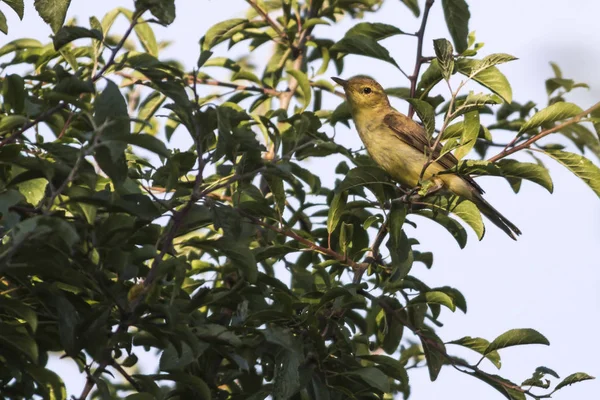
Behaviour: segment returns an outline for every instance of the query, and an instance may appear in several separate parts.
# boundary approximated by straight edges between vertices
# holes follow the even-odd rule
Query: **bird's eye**
[[[362,88],[364,89],[362,90],[364,94],[370,94],[372,91],[373,90],[369,87],[364,87],[366,88]]]

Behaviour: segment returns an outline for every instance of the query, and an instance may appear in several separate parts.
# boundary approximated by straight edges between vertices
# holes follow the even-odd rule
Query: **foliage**
[[[556,372],[542,366],[520,386],[479,366],[485,358],[499,369],[501,349],[515,345],[550,344],[542,334],[531,329],[512,329],[492,340],[468,337],[445,342],[437,335],[441,307],[467,312],[466,298],[454,287],[430,287],[410,274],[417,261],[431,268],[434,256],[406,234],[405,227],[424,217],[440,223],[464,248],[468,225],[481,237],[484,231],[481,215],[470,202],[438,196],[422,197],[396,185],[365,156],[337,145],[327,126],[348,120],[347,108],[321,109],[323,95],[342,96],[324,76],[332,67],[343,74],[345,58],[360,54],[399,66],[380,40],[407,32],[400,27],[364,22],[354,26],[338,43],[316,36],[314,28],[336,24],[341,18],[358,18],[379,8],[383,0],[250,1],[247,17],[216,23],[201,40],[198,71],[184,71],[180,64],[159,57],[164,44],[153,35],[152,24],[169,25],[175,18],[175,1],[137,0],[134,10],[118,8],[84,26],[63,25],[70,1],[35,1],[36,9],[56,34],[50,44],[24,38],[3,45],[2,105],[0,111],[0,205],[2,243],[0,247],[0,393],[7,399],[33,398],[66,399],[62,378],[45,367],[51,351],[75,361],[88,382],[77,399],[126,397],[131,399],[202,398],[265,399],[347,399],[387,398],[394,393],[411,394],[407,369],[426,365],[434,381],[445,364],[484,381],[509,399],[538,398]],[[586,110],[564,100],[571,90],[584,86],[562,76],[559,67],[547,82],[548,107],[512,101],[512,89],[497,65],[515,58],[501,53],[478,58],[480,45],[469,31],[470,12],[465,1],[402,0],[408,11],[423,21],[415,39],[418,57],[407,87],[390,89],[390,94],[408,98],[433,140],[462,158],[474,151],[483,159],[496,148],[496,133],[514,132],[514,140],[486,161],[463,160],[455,172],[505,177],[517,193],[524,178],[551,190],[554,186],[541,158],[548,156],[565,165],[600,195],[600,170],[591,160],[539,139],[566,137],[582,152],[600,156],[598,137],[588,127],[591,120],[598,130],[598,104]],[[243,59],[229,60],[219,43],[246,43],[249,50],[269,44],[274,55],[261,72]],[[335,172],[341,176],[335,187],[323,187],[318,173],[302,162],[309,157],[344,157]],[[422,43],[429,10],[442,6],[451,38]],[[160,353],[156,374],[141,374],[135,368],[142,348]],[[464,346],[480,354],[475,363],[451,355],[452,346]],[[167,146],[174,136],[187,135],[194,143],[189,149]],[[232,70],[230,82],[214,80],[208,72],[216,67]],[[206,97],[199,96],[200,84],[234,89]],[[592,376],[576,372],[556,385],[554,391]],[[130,28],[120,34],[111,29],[116,18],[128,19]],[[464,84],[472,79],[486,92],[462,94]],[[437,84],[451,88],[448,98],[428,96]],[[23,0],[3,0],[22,18]],[[533,164],[505,158],[517,152],[533,158]],[[417,344],[402,337],[410,331],[420,340]],[[0,30],[7,32],[4,14],[0,14]],[[458,75],[464,80],[455,90],[451,86]],[[114,383],[113,375],[121,375],[126,383]],[[444,122],[436,132],[435,116]]]

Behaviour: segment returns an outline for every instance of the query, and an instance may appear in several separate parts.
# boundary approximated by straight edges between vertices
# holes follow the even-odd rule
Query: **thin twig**
[[[289,41],[287,34],[283,30],[281,26],[269,16],[269,14],[258,5],[255,0],[246,0],[250,5],[251,7],[255,9],[258,14],[262,17],[264,21],[272,27],[279,37],[282,37],[284,40]]]
[[[331,257],[342,263],[347,265],[356,270],[368,267],[368,264],[364,263],[357,263],[346,256],[328,248],[319,245],[299,235],[293,231],[287,228],[279,228],[266,223],[259,219],[241,210],[238,210],[239,213],[254,223],[279,234],[284,235],[297,241],[314,251],[318,252]]]
[[[422,55],[424,36],[426,26],[430,10],[433,5],[435,0],[427,0],[425,4],[421,25],[417,33],[415,34],[417,38],[417,51],[415,63],[415,67],[412,75],[408,77],[411,82],[410,93],[410,98],[414,98],[418,79],[421,66],[424,62],[424,59]],[[411,104],[409,107],[408,117],[411,119],[414,113],[414,109]]]
[[[39,123],[44,121],[51,116],[57,112],[63,109],[67,108],[67,103],[61,102],[42,113],[32,121],[25,124],[20,130],[13,134],[3,139],[0,143],[0,148],[8,144],[12,143],[20,137],[29,129],[35,126]]]
[[[140,384],[134,380],[132,376],[127,373],[123,367],[116,361],[113,358],[111,366],[117,370],[132,386],[136,390],[141,393],[143,390],[142,386],[140,386]]]
[[[102,77],[107,70],[113,65],[117,54],[123,46],[137,24],[138,23],[138,19],[144,11],[140,10],[133,14],[131,22],[128,28],[119,42],[113,49],[109,58],[109,59],[101,69],[93,76],[92,81],[95,82]]]
[[[535,135],[526,141],[521,144],[511,148],[510,149],[506,149],[492,157],[486,160],[490,162],[495,162],[509,155],[519,151],[527,148],[542,138],[550,134],[558,131],[568,126],[572,125],[581,121],[585,117],[595,110],[600,109],[600,101],[588,109],[568,120],[551,128],[545,130]]]

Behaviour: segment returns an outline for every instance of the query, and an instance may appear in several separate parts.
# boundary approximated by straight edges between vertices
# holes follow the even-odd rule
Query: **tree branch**
[[[279,228],[266,223],[259,219],[247,213],[242,210],[238,209],[239,213],[257,225],[261,226],[279,234],[284,235],[299,242],[312,250],[331,257],[342,263],[351,267],[352,269],[357,270],[368,267],[368,264],[364,263],[357,263],[346,256],[328,248],[319,245],[299,235],[293,231],[287,228]]]
[[[450,365],[460,372],[473,376],[483,376],[487,379],[491,380],[508,389],[514,390],[518,391],[535,399],[549,398],[549,395],[536,395],[525,389],[515,384],[509,383],[497,378],[497,377],[482,370],[476,365],[472,365],[460,359],[454,357],[448,354],[444,347],[441,347],[438,342],[427,337],[422,330],[412,325],[409,320],[404,318],[392,307],[386,302],[363,289],[359,289],[357,293],[377,304],[388,314],[399,321],[403,325],[413,332],[422,342],[426,342],[430,346],[435,348],[436,352],[446,359]],[[466,369],[458,368],[459,366]]]
[[[585,117],[595,110],[600,109],[600,101],[593,106],[572,118],[566,121],[551,128],[545,130],[535,135],[526,141],[521,144],[516,146],[509,149],[505,149],[499,153],[492,157],[486,160],[490,162],[495,162],[511,154],[515,153],[519,151],[527,148],[542,138],[550,134],[558,131],[568,126],[572,125],[581,121]]]
[[[417,50],[415,63],[415,67],[413,73],[409,78],[411,83],[410,92],[410,97],[414,99],[418,79],[419,75],[420,69],[425,60],[422,55],[424,36],[426,26],[430,10],[433,5],[435,0],[426,0],[425,7],[423,12],[423,16],[422,20],[421,25],[418,31],[415,35],[417,38]],[[411,104],[409,107],[408,117],[411,119],[414,113],[414,109]]]

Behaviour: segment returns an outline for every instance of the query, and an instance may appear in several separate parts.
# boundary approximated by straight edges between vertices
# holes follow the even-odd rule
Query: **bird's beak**
[[[331,79],[340,85],[345,89],[347,87],[348,83],[348,81],[337,77],[331,77]]]

